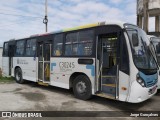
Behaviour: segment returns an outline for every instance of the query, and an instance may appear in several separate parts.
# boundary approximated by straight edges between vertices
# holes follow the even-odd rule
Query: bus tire
[[[73,82],[73,90],[75,97],[79,99],[86,100],[90,99],[92,95],[91,88],[91,83],[89,79],[87,79],[89,78],[83,75],[80,75],[76,77]]]
[[[15,79],[17,83],[23,84],[24,82],[22,74],[22,72],[21,68],[17,68],[15,71]]]

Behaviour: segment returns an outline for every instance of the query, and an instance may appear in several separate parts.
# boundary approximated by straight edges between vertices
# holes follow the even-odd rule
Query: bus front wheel
[[[17,68],[15,71],[15,79],[17,83],[23,84],[24,82],[22,75],[22,71],[21,68]]]
[[[89,79],[85,76],[84,75],[80,75],[78,76],[77,76],[73,82],[73,91],[76,98],[84,100],[90,99],[92,95],[91,88],[91,83]]]

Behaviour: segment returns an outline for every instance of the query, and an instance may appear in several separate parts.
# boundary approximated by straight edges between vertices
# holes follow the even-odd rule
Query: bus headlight
[[[144,80],[141,79],[139,75],[140,74],[137,74],[136,79],[139,84],[143,87],[145,87],[145,85]]]

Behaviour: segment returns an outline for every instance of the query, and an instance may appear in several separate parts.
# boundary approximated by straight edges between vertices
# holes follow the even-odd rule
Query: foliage
[[[0,76],[0,83],[7,83],[14,82],[14,78],[12,77],[4,77]]]

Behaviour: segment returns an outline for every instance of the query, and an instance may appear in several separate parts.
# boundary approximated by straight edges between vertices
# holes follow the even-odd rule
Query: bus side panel
[[[36,80],[37,72],[35,71],[39,70],[37,68],[37,59],[36,59],[33,57],[14,57],[13,60],[13,66],[14,70],[16,66],[17,68],[17,66],[21,68],[23,76],[23,79],[36,82],[37,78]]]
[[[129,75],[126,74],[120,71],[119,72],[119,100],[122,101],[126,101],[128,96],[129,88]]]
[[[78,64],[78,58],[51,58],[51,85],[60,87],[64,88],[69,89],[69,81],[70,77],[73,73],[78,72],[86,74],[90,80],[92,85],[92,94],[94,94],[94,89],[95,85],[94,87],[95,77],[95,59],[93,58],[93,64],[91,65],[82,64]],[[88,58],[91,59],[92,59],[92,58]]]
[[[9,57],[3,57],[2,60],[2,72],[3,76],[9,76]]]

